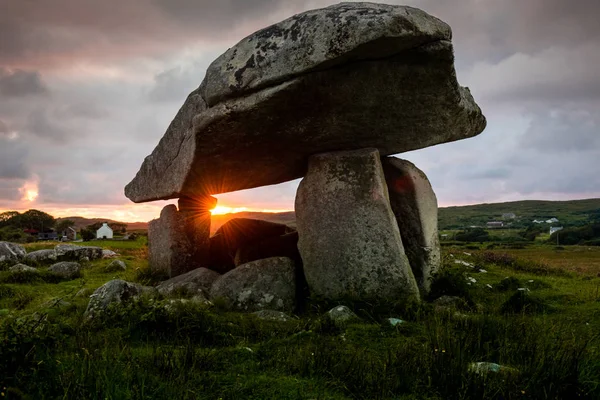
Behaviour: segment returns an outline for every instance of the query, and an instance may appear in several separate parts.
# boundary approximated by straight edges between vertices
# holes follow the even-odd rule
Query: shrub
[[[511,297],[502,304],[501,311],[504,314],[527,313],[542,313],[550,311],[552,309],[541,300],[531,295],[525,290],[517,290]]]
[[[463,273],[455,269],[446,268],[441,270],[440,272],[433,277],[430,292],[428,296],[431,301],[442,296],[457,296],[463,298],[469,306],[473,306],[474,304],[473,298],[470,292],[470,286],[468,285]]]

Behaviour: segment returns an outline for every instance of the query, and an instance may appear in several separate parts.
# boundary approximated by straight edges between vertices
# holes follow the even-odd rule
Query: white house
[[[103,224],[97,231],[97,238],[100,239],[104,238],[105,239],[112,239],[113,237],[113,230],[109,227],[107,223],[103,223]]]
[[[545,221],[545,222],[550,224],[553,223],[559,222],[560,221],[556,218],[554,217],[552,218],[551,218]]]
[[[554,233],[563,229],[563,227],[551,227],[549,232],[551,236]]]

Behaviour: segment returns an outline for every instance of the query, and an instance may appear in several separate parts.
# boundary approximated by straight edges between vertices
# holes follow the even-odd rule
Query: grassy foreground
[[[288,322],[262,321],[253,316],[229,312],[221,307],[186,304],[165,307],[167,300],[144,299],[125,308],[113,309],[108,316],[88,324],[81,318],[89,299],[75,294],[82,289],[90,291],[113,278],[151,282],[145,257],[144,239],[137,242],[106,242],[97,244],[118,251],[129,269],[118,273],[105,271],[110,259],[88,263],[80,279],[69,281],[19,278],[4,270],[0,275],[0,398],[56,399],[517,399],[600,399],[600,249],[536,247],[519,250],[466,250],[457,246],[444,248],[444,268],[433,284],[433,295],[459,296],[465,301],[453,308],[442,308],[430,303],[400,305],[348,304],[363,320],[339,329],[321,316],[334,304],[310,302],[305,313]],[[492,362],[507,367],[499,372],[479,373],[470,368],[472,362]],[[389,316],[405,321],[393,327],[388,323]]]

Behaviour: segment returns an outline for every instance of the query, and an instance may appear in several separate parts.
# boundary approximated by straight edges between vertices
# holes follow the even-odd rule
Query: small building
[[[551,218],[545,221],[547,223],[551,223],[549,224],[559,222],[559,220],[558,219],[553,217],[554,218]]]
[[[500,228],[504,226],[504,223],[501,221],[489,221],[491,222],[487,222],[486,227],[489,228]]]
[[[516,218],[516,214],[512,213],[504,213],[503,215],[502,213],[502,218],[505,219],[514,219]]]
[[[536,220],[538,219],[531,221],[536,224],[546,223],[544,222],[546,221],[540,220]]]
[[[103,225],[97,230],[96,237],[99,239],[112,239],[113,237],[113,232],[112,228],[109,227],[107,223],[103,223]]]
[[[37,236],[37,240],[46,240],[55,241],[59,239],[57,232],[53,230],[49,230],[42,232],[38,232]]]
[[[562,225],[561,227],[551,227],[549,232],[551,236],[554,233],[559,231],[563,229]]]

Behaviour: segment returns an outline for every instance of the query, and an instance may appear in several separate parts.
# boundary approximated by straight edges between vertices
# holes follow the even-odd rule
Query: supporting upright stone
[[[295,205],[299,238],[298,247],[303,260],[306,279],[313,294],[329,299],[353,299],[387,301],[395,301],[407,297],[418,297],[418,288],[403,247],[396,219],[391,209],[379,152],[375,149],[358,150],[320,154],[310,157],[308,171],[298,188]]]
[[[151,270],[165,270],[171,278],[207,265],[208,260],[210,225],[210,209],[216,205],[216,199],[208,196],[194,199],[184,198],[179,200],[180,212],[175,205],[169,205],[163,208],[159,219],[151,221],[148,228],[149,248],[149,263]]]
[[[211,196],[202,196],[204,197],[191,198],[183,197],[178,200],[179,211],[184,218],[184,231],[190,243],[191,249],[191,256],[189,270],[208,266],[210,246],[211,210],[217,205],[217,199]]]
[[[436,196],[426,175],[414,165],[408,161],[393,157],[383,158],[382,162],[389,193],[391,206],[396,217],[405,250],[413,272],[422,294],[428,293],[430,287],[432,274],[438,271],[441,261],[441,254],[438,233],[438,209]]]

